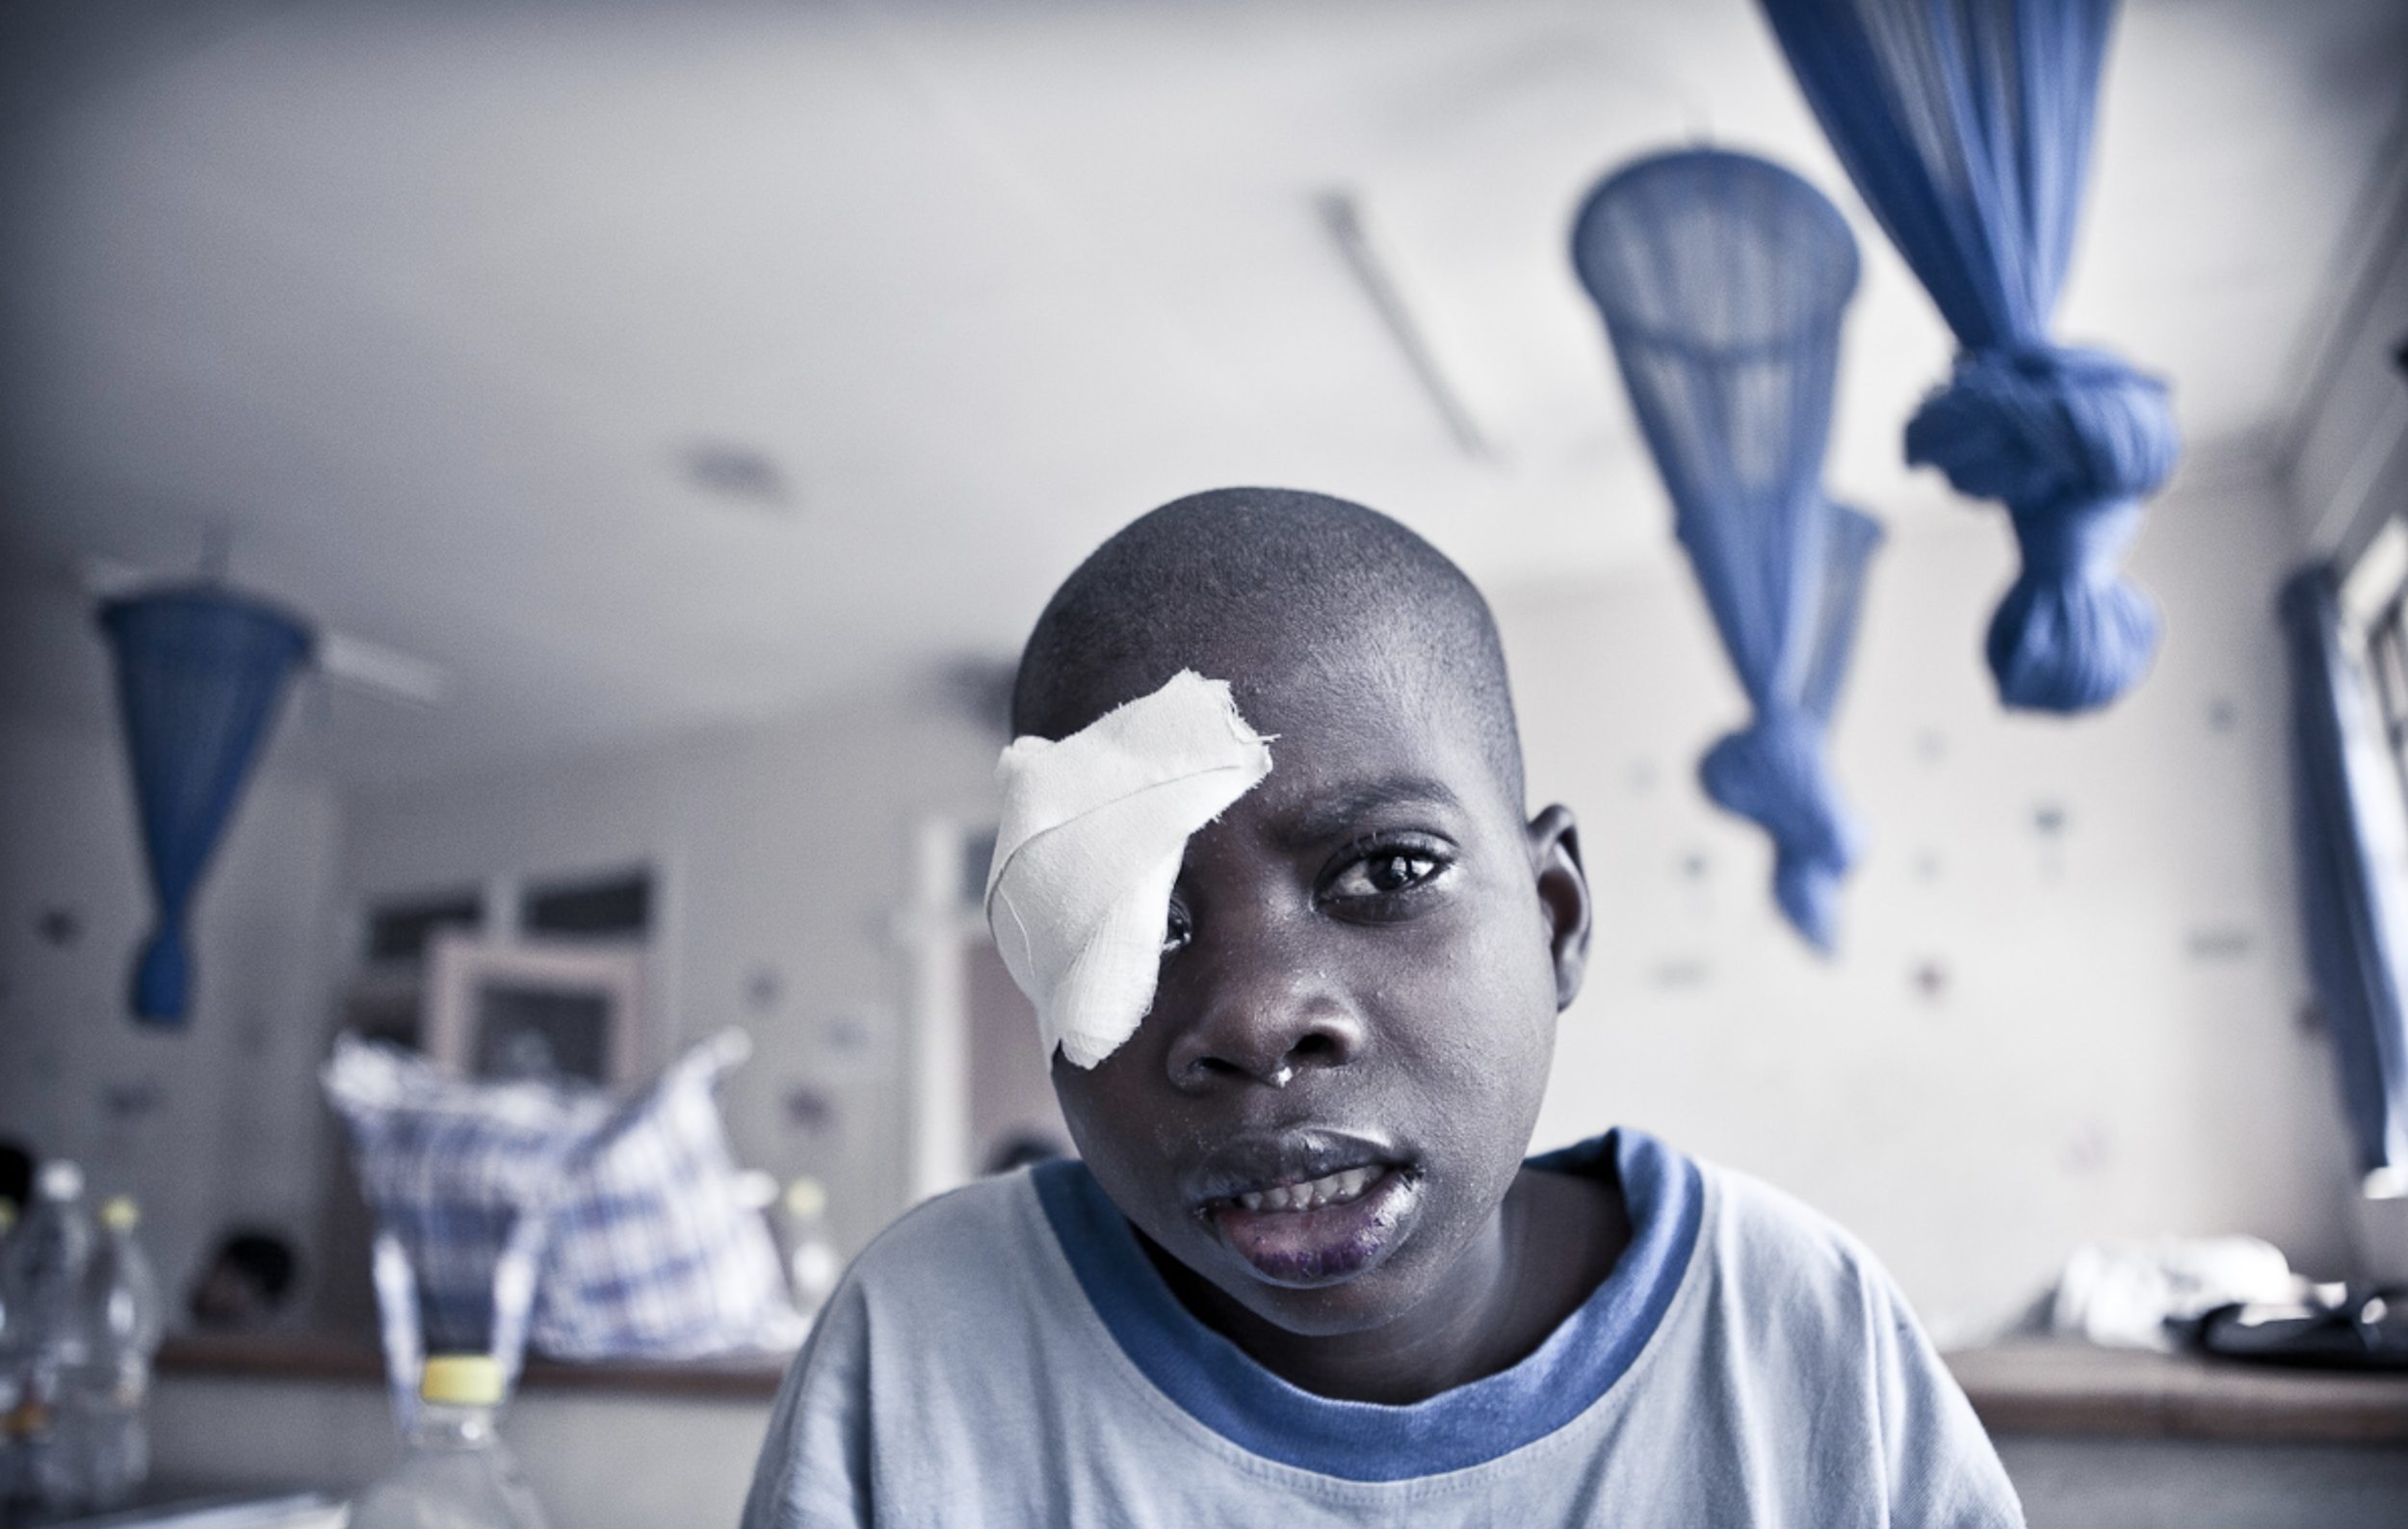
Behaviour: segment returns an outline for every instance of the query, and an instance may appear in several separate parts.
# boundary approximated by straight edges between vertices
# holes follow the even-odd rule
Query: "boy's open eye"
[[[1181,902],[1174,896],[1168,908],[1165,929],[1160,954],[1166,957],[1188,944],[1192,938],[1192,921]]]
[[[1325,903],[1373,903],[1405,893],[1427,883],[1446,869],[1450,858],[1435,845],[1413,839],[1376,842],[1349,849],[1346,859],[1325,883],[1321,896]]]

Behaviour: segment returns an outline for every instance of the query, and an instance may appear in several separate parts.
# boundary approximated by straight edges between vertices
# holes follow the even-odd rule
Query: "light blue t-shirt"
[[[834,1525],[1105,1526],[1566,1525],[2019,1526],[2021,1510],[1980,1425],[1872,1256],[1835,1226],[1756,1180],[1697,1163],[1625,1129],[1534,1162],[1542,1169],[1619,1177],[1635,1235],[1607,1280],[1533,1354],[1505,1371],[1406,1407],[1328,1400],[1289,1385],[1185,1311],[1084,1165],[1063,1161],[968,1187],[918,1207],[863,1252],[783,1384],[745,1515],[745,1529]]]

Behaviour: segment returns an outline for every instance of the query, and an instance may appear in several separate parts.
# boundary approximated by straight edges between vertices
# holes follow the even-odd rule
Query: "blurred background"
[[[2110,711],[2072,722],[2002,712],[1980,660],[1982,623],[2015,567],[2004,515],[1900,464],[1899,424],[1948,369],[1954,343],[1841,172],[1757,11],[1742,0],[1179,0],[18,3],[0,33],[0,1131],[140,1197],[164,1283],[185,1290],[225,1227],[278,1227],[301,1252],[303,1323],[366,1321],[346,1176],[314,1074],[343,1025],[418,1041],[440,931],[582,943],[638,959],[624,1076],[732,1023],[755,1043],[721,1097],[738,1158],[778,1178],[816,1177],[846,1253],[913,1201],[1057,1133],[1027,1019],[976,918],[1009,665],[1054,583],[1133,514],[1197,488],[1252,482],[1324,489],[1394,513],[1463,564],[1498,608],[1529,749],[1531,800],[1575,807],[1601,909],[1587,988],[1566,1016],[1539,1147],[1628,1122],[1793,1191],[1865,1238],[1945,1343],[1987,1336],[2043,1290],[2075,1244],[2170,1233],[2254,1232],[2311,1274],[2347,1273],[2352,1166],[2297,928],[2276,589],[2302,560],[2361,549],[2408,497],[2387,348],[2408,331],[2400,265],[2408,13],[2392,0],[2133,0],[2118,22],[2061,337],[2107,345],[2169,380],[2187,452],[2129,562],[2167,618],[2155,672]],[[1705,802],[1692,761],[1745,713],[1565,244],[1573,209],[1598,175],[1637,153],[1699,143],[1760,152],[1796,169],[1848,214],[1866,261],[1844,344],[1830,487],[1887,524],[1833,748],[1838,781],[1872,826],[1834,956],[1812,952],[1770,907],[1765,835]],[[196,905],[194,1011],[180,1032],[127,1021],[125,966],[150,917],[95,597],[202,570],[304,616],[326,639],[269,743]]]

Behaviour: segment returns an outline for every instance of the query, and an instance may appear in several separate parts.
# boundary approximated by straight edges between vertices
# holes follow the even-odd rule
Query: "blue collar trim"
[[[1471,1467],[1521,1448],[1565,1426],[1593,1404],[1627,1371],[1657,1329],[1689,1263],[1702,1220],[1702,1183],[1695,1164],[1643,1133],[1623,1129],[1530,1161],[1531,1168],[1619,1180],[1633,1226],[1633,1239],[1606,1279],[1530,1357],[1506,1370],[1413,1404],[1395,1406],[1322,1398],[1281,1380],[1187,1311],[1149,1261],[1132,1229],[1082,1162],[1061,1159],[1034,1169],[1034,1187],[1060,1244],[1087,1299],[1124,1353],[1145,1377],[1197,1421],[1250,1453],[1295,1467],[1352,1481],[1399,1481]]]

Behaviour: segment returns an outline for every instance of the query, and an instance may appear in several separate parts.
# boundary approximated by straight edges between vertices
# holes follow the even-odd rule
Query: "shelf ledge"
[[[2200,1356],[2101,1348],[2080,1343],[2032,1341],[1953,1352],[1944,1358],[1991,1434],[2187,1438],[2265,1442],[2408,1443],[2408,1374],[2294,1369]]]
[[[162,1374],[383,1384],[385,1366],[374,1342],[349,1334],[280,1333],[181,1335],[169,1338],[158,1353],[157,1367]],[[530,1356],[519,1383],[524,1390],[573,1390],[701,1399],[766,1400],[773,1396],[791,1356],[770,1355],[686,1361],[624,1361],[571,1363]]]

